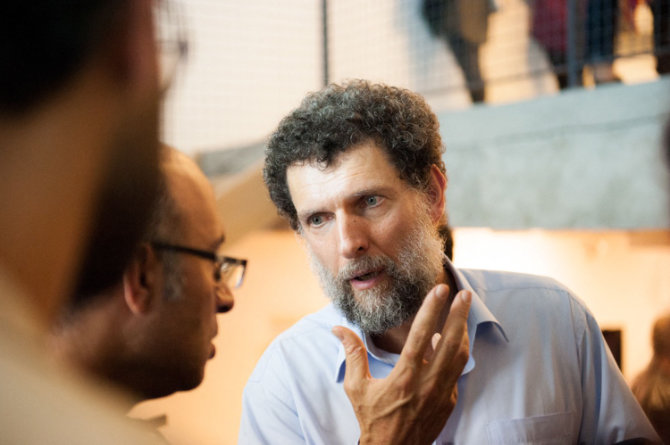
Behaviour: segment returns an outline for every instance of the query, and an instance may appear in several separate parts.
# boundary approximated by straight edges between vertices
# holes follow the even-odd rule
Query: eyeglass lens
[[[240,287],[243,281],[244,277],[245,268],[242,264],[229,262],[224,262],[221,266],[221,280],[226,283],[227,286],[231,288],[236,288]]]

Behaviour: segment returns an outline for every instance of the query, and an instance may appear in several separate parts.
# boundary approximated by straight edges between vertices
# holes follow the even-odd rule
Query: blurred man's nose
[[[230,289],[227,284],[223,283],[217,286],[216,293],[216,301],[215,301],[217,313],[225,313],[229,311],[233,308],[234,304],[234,297]]]

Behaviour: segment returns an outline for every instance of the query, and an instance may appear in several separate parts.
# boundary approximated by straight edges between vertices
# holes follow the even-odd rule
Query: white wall
[[[168,94],[165,115],[164,140],[189,154],[256,142],[271,132],[282,116],[297,105],[306,92],[319,88],[322,83],[321,52],[320,2],[312,0],[247,0],[243,1],[201,0],[183,0],[189,39],[189,53],[186,62],[178,73],[175,84]]]
[[[670,76],[656,81],[634,85],[611,84],[593,89],[575,89],[554,97],[544,97],[529,101],[491,107],[476,107],[460,112],[438,112],[441,133],[447,148],[444,159],[451,185],[446,194],[453,226],[486,227],[501,229],[547,228],[552,229],[645,229],[670,227],[670,181],[662,147],[662,134],[670,112]]]

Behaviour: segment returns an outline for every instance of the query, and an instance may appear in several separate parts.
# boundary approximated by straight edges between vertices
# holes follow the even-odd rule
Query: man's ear
[[[123,279],[125,301],[130,311],[135,314],[143,314],[148,312],[155,304],[153,300],[159,293],[157,286],[159,281],[160,263],[157,258],[153,249],[147,244],[142,244],[137,250],[130,263],[126,268]]]
[[[443,218],[446,204],[445,194],[447,183],[446,177],[438,167],[434,163],[431,167],[430,175],[431,175],[426,194],[428,198],[428,202],[432,221],[436,224]]]

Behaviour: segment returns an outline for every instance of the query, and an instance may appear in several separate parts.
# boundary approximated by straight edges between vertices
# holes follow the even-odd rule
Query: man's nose
[[[340,254],[346,258],[355,258],[368,251],[368,241],[367,226],[363,218],[355,215],[341,215],[337,222],[338,229]]]
[[[216,301],[215,301],[217,313],[224,313],[229,311],[233,308],[234,304],[234,297],[230,289],[227,284],[223,283],[217,286],[215,291]]]

